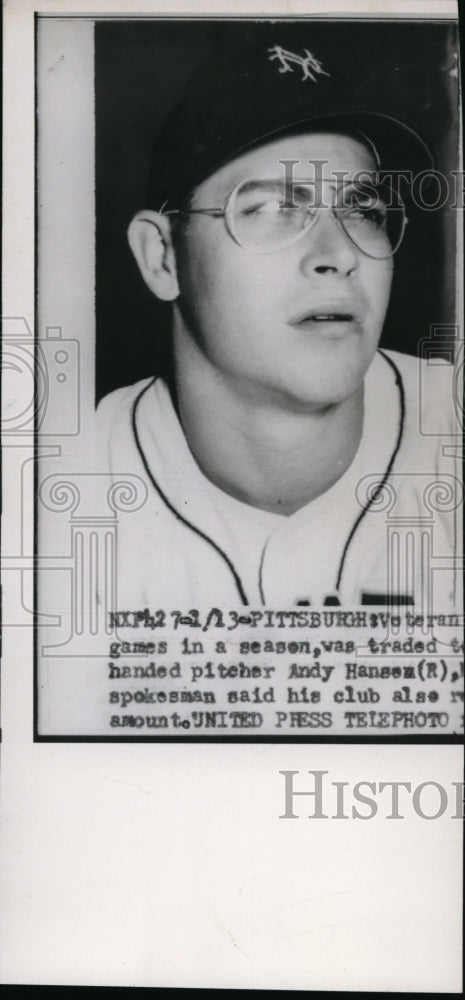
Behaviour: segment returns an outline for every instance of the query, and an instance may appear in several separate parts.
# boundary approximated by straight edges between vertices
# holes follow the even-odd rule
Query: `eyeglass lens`
[[[317,222],[321,208],[325,210],[326,206],[318,205],[314,183],[286,185],[283,181],[269,181],[249,180],[242,183],[234,192],[230,206],[230,223],[233,237],[245,248],[256,253],[268,253],[287,247]],[[338,191],[336,201],[331,209],[348,237],[361,251],[374,258],[382,259],[391,256],[398,247],[402,238],[405,222],[404,209],[387,184],[343,185]]]

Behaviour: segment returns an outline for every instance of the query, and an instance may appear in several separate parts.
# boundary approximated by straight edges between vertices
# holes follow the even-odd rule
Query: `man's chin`
[[[277,390],[287,407],[299,410],[309,410],[325,408],[337,405],[349,399],[357,393],[363,386],[365,375],[373,360],[374,353],[367,358],[357,359],[359,363],[345,366],[339,366],[331,371],[314,368],[306,374],[304,368],[288,377],[282,371]]]
[[[363,388],[363,375],[355,379],[344,379],[325,382],[315,382],[314,378],[296,384],[295,380],[288,382],[284,380],[280,381],[279,385],[269,386],[263,386],[260,392],[261,399],[264,405],[269,404],[285,412],[299,414],[321,412],[343,403],[358,393]]]

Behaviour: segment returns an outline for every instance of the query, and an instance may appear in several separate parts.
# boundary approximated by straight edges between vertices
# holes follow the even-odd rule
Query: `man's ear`
[[[150,290],[160,299],[171,302],[179,296],[179,288],[177,278],[175,254],[172,243],[170,222],[167,216],[151,210],[146,210],[138,213],[132,220],[128,229],[128,236],[129,244],[139,267],[141,274]]]

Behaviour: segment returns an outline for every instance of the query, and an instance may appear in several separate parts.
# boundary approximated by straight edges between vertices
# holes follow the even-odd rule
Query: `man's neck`
[[[207,363],[193,366],[175,362],[175,377],[178,411],[187,441],[197,463],[207,478],[224,492],[249,505],[278,514],[290,515],[329,489],[343,474],[353,461],[361,439],[363,428],[363,387],[348,399],[325,408],[290,406],[286,400],[276,396],[251,392],[249,387],[224,377]]]

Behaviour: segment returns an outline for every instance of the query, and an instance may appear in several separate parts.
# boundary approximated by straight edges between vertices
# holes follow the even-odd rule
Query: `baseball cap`
[[[405,115],[405,91],[399,67],[391,72],[360,76],[354,56],[341,62],[340,51],[334,51],[330,45],[314,47],[303,31],[300,42],[292,48],[279,44],[279,31],[275,43],[265,42],[237,51],[228,58],[217,58],[190,78],[179,102],[167,118],[153,145],[147,194],[147,206],[156,209],[167,203],[174,208],[199,184],[225,163],[251,148],[291,130],[306,126],[314,130],[325,125],[359,131],[376,147],[382,170],[411,171],[412,176],[435,168],[431,151],[417,130],[417,119],[422,113]]]

